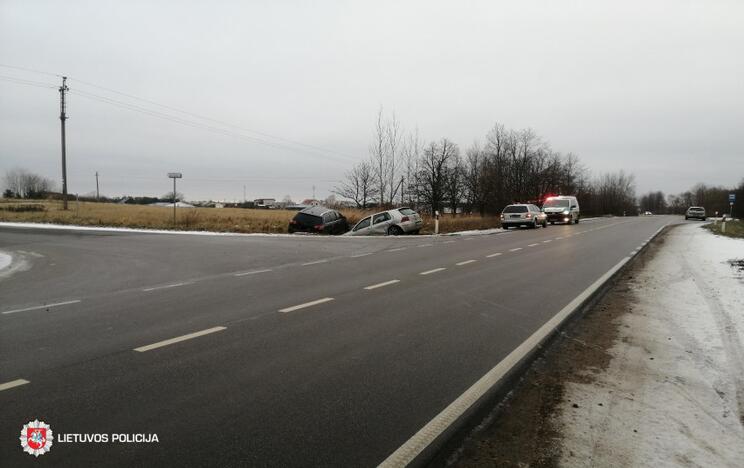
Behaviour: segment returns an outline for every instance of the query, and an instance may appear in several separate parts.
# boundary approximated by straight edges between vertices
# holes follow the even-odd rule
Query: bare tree
[[[375,131],[372,144],[370,146],[370,155],[371,163],[376,183],[376,191],[379,195],[379,205],[382,206],[385,202],[386,189],[389,181],[389,168],[387,142],[387,134],[383,117],[383,107],[379,108],[375,125]]]
[[[356,204],[358,208],[367,208],[369,204],[373,202],[377,192],[375,185],[375,179],[371,165],[367,162],[360,162],[352,170],[346,173],[344,182],[339,186],[333,189],[333,193],[345,198],[352,200]]]
[[[399,170],[398,165],[399,154],[401,145],[401,133],[400,124],[393,112],[391,116],[385,123],[385,132],[387,151],[388,176],[389,180],[388,185],[390,190],[388,199],[392,203],[395,199],[399,185],[398,182],[398,174]]]
[[[3,183],[7,192],[12,192],[13,196],[20,198],[35,198],[44,196],[47,193],[53,191],[54,183],[52,180],[31,172],[25,169],[20,168],[16,168],[6,172],[3,179]]]
[[[441,211],[445,197],[445,185],[447,174],[448,164],[459,152],[458,147],[456,145],[445,138],[438,143],[433,141],[424,149],[419,168],[419,172],[417,178],[417,192],[421,200],[429,209],[432,214],[436,211]]]

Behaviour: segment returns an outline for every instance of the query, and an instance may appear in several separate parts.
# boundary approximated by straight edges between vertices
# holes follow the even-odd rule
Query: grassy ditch
[[[289,222],[296,213],[295,211],[228,208],[178,208],[176,224],[174,226],[172,207],[70,201],[68,210],[63,210],[61,201],[20,201],[4,199],[0,201],[0,221],[13,222],[28,222],[96,226],[160,229],[168,229],[249,233],[286,233]],[[440,219],[440,233],[446,233],[467,230],[495,228],[501,226],[497,216],[459,215],[455,217],[446,215]],[[342,209],[343,214],[347,217],[351,225],[377,210]],[[434,224],[432,219],[424,215],[424,226],[421,233],[432,233]]]
[[[704,225],[703,228],[707,229],[716,234],[723,235],[728,237],[739,238],[744,238],[744,222],[740,220],[731,220],[726,222],[725,232],[722,232],[723,226],[721,222],[715,222]]]

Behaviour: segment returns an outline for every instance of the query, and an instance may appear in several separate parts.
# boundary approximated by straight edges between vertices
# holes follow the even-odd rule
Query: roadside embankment
[[[714,235],[694,224],[676,227],[656,239],[621,276],[599,303],[578,320],[573,321],[526,373],[510,395],[450,459],[459,466],[741,466],[744,453],[744,241]]]

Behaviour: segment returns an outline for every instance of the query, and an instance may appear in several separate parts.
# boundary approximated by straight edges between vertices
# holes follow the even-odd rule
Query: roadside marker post
[[[172,196],[173,200],[173,222],[174,228],[176,225],[176,179],[181,178],[182,178],[182,173],[176,172],[171,172],[173,173],[168,173],[168,177],[173,179],[173,192]]]
[[[435,210],[434,214],[435,230],[434,235],[439,234],[439,211],[437,210]]]

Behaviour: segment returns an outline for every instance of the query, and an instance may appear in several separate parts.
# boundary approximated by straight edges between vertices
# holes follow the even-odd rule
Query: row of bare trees
[[[639,204],[641,211],[649,211],[660,214],[683,214],[689,206],[701,206],[705,208],[709,215],[728,213],[732,210],[735,217],[744,217],[744,179],[742,179],[737,187],[710,186],[700,183],[688,190],[678,194],[670,194],[665,197],[662,191],[649,192],[639,198]],[[729,204],[729,195],[734,193],[737,201],[732,208]]]
[[[355,202],[361,208],[399,204],[409,205],[427,212],[448,211],[454,215],[459,212],[475,212],[482,215],[498,213],[508,204],[516,201],[537,202],[552,194],[571,194],[578,196],[585,213],[618,214],[635,212],[635,193],[633,176],[622,173],[606,174],[592,180],[576,155],[558,153],[531,129],[513,130],[497,123],[487,134],[483,144],[475,142],[463,153],[457,144],[445,138],[422,144],[417,131],[405,132],[394,114],[387,117],[381,108],[376,119],[369,160],[358,163],[347,173],[343,183],[335,188],[334,193]]]
[[[3,178],[4,197],[9,198],[36,198],[41,197],[54,190],[54,182],[50,179],[21,168],[16,168],[6,172]]]

